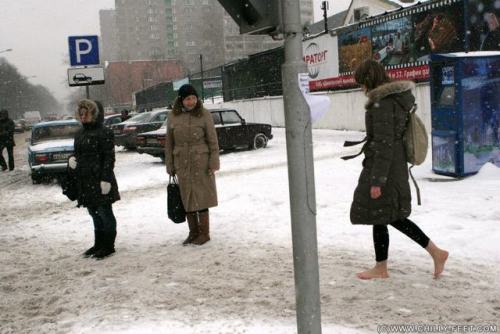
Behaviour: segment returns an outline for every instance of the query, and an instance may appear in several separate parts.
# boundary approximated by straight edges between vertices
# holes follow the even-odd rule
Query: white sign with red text
[[[309,77],[312,80],[318,80],[338,76],[339,71],[338,64],[338,60],[337,37],[326,34],[310,40],[303,41],[303,58],[308,67]]]

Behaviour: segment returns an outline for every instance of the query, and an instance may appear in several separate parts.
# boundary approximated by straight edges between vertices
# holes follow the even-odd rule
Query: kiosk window
[[[438,101],[437,101],[439,105],[444,106],[453,106],[455,103],[455,88],[454,84],[449,86],[443,86]]]

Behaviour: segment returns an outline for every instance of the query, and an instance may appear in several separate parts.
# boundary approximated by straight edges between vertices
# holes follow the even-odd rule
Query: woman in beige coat
[[[172,112],[169,113],[167,123],[167,134],[165,150],[167,173],[171,176],[177,175],[183,204],[186,211],[189,230],[189,234],[183,245],[192,244],[201,245],[210,240],[209,231],[209,208],[217,206],[217,193],[214,173],[219,169],[219,149],[217,135],[211,114],[203,107],[193,86],[187,84],[180,87]]]

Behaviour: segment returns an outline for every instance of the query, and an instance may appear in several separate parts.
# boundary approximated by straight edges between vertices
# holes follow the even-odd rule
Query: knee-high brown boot
[[[189,229],[189,234],[182,244],[187,245],[191,243],[199,236],[200,232],[198,221],[197,213],[187,213],[186,216]]]
[[[209,211],[199,212],[200,235],[199,233],[199,235],[192,243],[196,245],[202,245],[210,240],[209,229]]]

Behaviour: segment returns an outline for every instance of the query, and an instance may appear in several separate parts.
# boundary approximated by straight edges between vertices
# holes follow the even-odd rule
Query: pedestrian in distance
[[[15,124],[13,120],[9,118],[8,112],[5,108],[0,111],[0,165],[3,171],[7,171],[7,169],[10,171],[14,170],[14,149],[15,143],[14,138]],[[3,156],[4,149],[6,149],[8,157],[8,166]]]
[[[189,230],[189,234],[183,244],[203,245],[210,240],[209,227],[209,208],[218,206],[215,176],[215,172],[219,170],[219,149],[217,135],[211,114],[203,106],[198,97],[198,93],[192,85],[186,84],[180,87],[173,109],[168,115],[165,151],[167,173],[171,176],[177,176],[182,200],[186,213]]]
[[[373,60],[366,60],[357,67],[354,75],[356,82],[361,85],[368,98],[366,105],[365,121],[367,140],[362,150],[364,154],[363,167],[354,194],[350,212],[350,219],[353,224],[373,225],[373,237],[376,259],[375,267],[357,274],[359,279],[388,278],[389,225],[399,230],[421,246],[431,255],[434,263],[434,278],[438,278],[442,273],[448,256],[448,252],[436,246],[422,230],[408,218],[411,212],[411,196],[408,169],[403,136],[406,129],[410,110],[414,104],[415,98],[412,93],[415,85],[412,81],[392,81],[381,64]]]
[[[74,142],[75,153],[68,161],[68,167],[76,174],[77,196],[78,206],[86,207],[94,223],[94,245],[84,252],[84,256],[100,259],[107,257],[115,252],[114,246],[116,235],[116,221],[111,204],[120,199],[117,182],[114,173],[115,156],[114,145],[114,136],[111,130],[103,126],[104,112],[101,102],[85,99],[78,102],[77,118],[82,124],[82,129],[76,134]]]
[[[121,112],[121,118],[122,122],[128,120],[130,118],[129,111],[127,109],[123,109]]]

